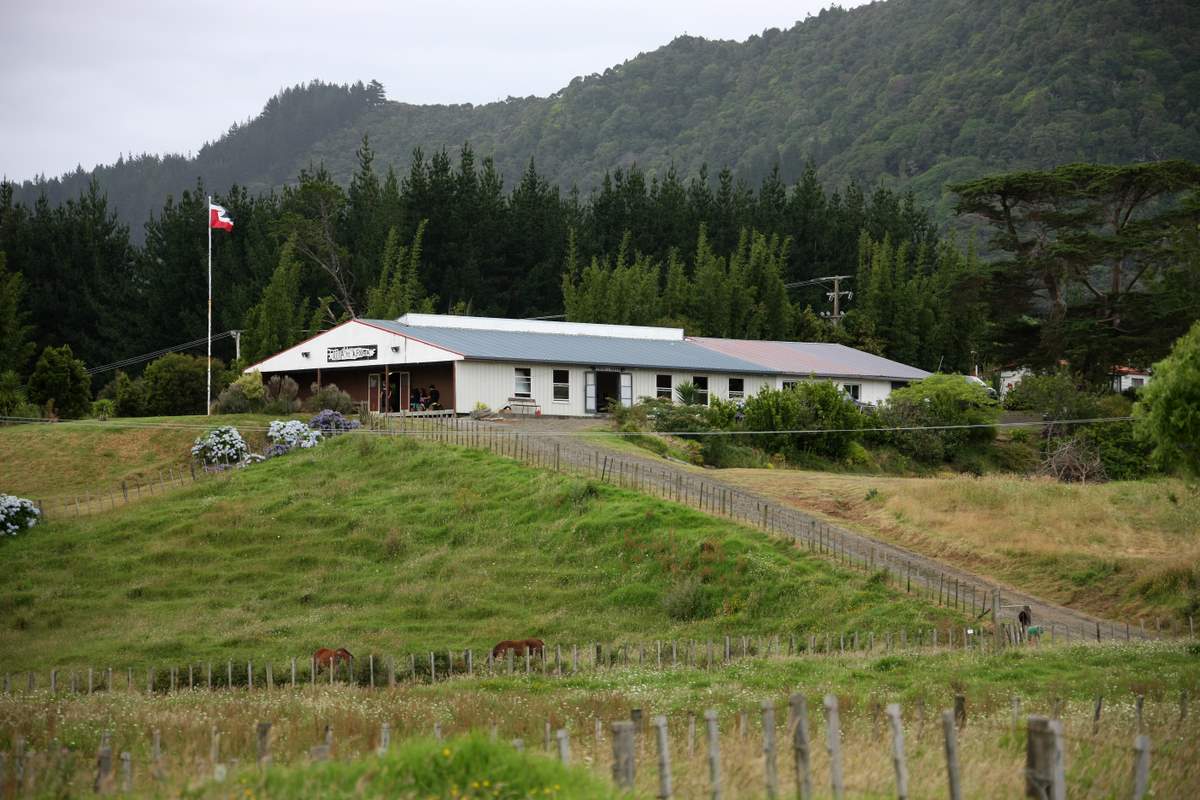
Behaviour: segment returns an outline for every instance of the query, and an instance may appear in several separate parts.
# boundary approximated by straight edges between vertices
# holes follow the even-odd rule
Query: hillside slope
[[[350,436],[106,514],[50,522],[0,544],[6,576],[0,594],[0,670],[47,666],[304,656],[321,645],[347,646],[354,652],[400,653],[438,648],[489,647],[500,639],[536,636],[563,644],[747,633],[890,629],[944,620],[944,613],[897,594],[879,582],[809,557],[782,541],[666,502],[578,479],[523,467],[488,453],[365,435]]]
[[[532,156],[541,171],[565,189],[576,184],[585,192],[598,184],[606,170],[634,163],[660,173],[672,164],[684,176],[728,166],[740,177],[754,184],[779,162],[785,179],[794,179],[811,157],[827,181],[891,182],[910,186],[927,199],[939,199],[944,183],[997,171],[1085,160],[1116,163],[1181,157],[1200,161],[1200,6],[1189,0],[890,0],[850,10],[829,9],[784,31],[773,29],[740,43],[683,37],[596,75],[575,78],[549,98],[520,98],[479,106],[424,106],[382,101],[377,87],[318,87],[273,99],[262,116],[207,147],[193,160],[140,158],[95,172],[124,218],[136,227],[165,196],[191,186],[198,175],[219,191],[232,181],[257,189],[277,186],[311,163],[324,161],[339,180],[348,181],[361,135],[370,132],[380,162],[406,169],[413,147],[453,149],[469,140],[479,155],[491,155],[511,185]],[[30,202],[43,187],[53,202],[78,195],[91,175],[82,171],[57,182],[23,188],[20,198]]]

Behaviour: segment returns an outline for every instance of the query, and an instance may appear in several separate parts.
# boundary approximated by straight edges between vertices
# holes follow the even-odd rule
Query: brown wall
[[[388,366],[389,373],[394,374],[398,371],[408,371],[413,386],[427,387],[431,384],[437,385],[440,395],[440,404],[446,408],[453,408],[455,399],[453,361],[432,364]],[[377,373],[382,376],[384,369],[380,364],[369,367],[331,369],[321,370],[320,385],[336,384],[340,390],[347,392],[356,403],[367,403],[369,374]],[[307,370],[287,373],[299,385],[301,401],[312,396],[311,385],[317,381],[317,370]],[[264,382],[269,380],[274,373],[263,373]]]

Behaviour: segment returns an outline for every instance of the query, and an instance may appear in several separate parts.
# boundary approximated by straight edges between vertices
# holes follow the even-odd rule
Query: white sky
[[[772,27],[784,29],[832,2],[828,0],[612,0],[590,3],[562,0],[389,2],[290,0],[0,0],[0,176],[18,180],[114,161],[121,153],[193,153],[205,142],[219,137],[233,122],[251,118],[280,88],[316,78],[332,82],[381,80],[390,99],[416,103],[488,102],[509,96],[546,95],[566,85],[576,75],[593,73],[665,44],[681,33],[738,41]],[[843,7],[859,6],[866,0],[840,0]]]

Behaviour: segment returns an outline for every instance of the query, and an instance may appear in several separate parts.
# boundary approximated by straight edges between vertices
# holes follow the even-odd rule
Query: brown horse
[[[534,638],[520,640],[506,640],[499,643],[492,650],[493,658],[498,658],[511,649],[517,655],[524,655],[528,652],[531,656],[538,655],[545,657],[545,644],[542,640]]]
[[[352,654],[344,648],[334,650],[327,648],[320,648],[313,654],[313,660],[318,672],[323,667],[331,667],[336,669],[338,662],[349,664],[353,658]]]

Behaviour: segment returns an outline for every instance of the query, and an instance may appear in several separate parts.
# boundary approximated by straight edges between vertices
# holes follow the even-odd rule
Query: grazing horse
[[[329,667],[335,670],[339,661],[349,664],[353,658],[352,654],[344,648],[334,650],[327,648],[320,648],[314,653],[313,658],[314,663],[318,671],[323,667]]]
[[[541,655],[544,659],[545,655],[545,644],[542,640],[534,638],[520,640],[506,640],[499,643],[492,649],[493,658],[499,658],[507,651],[511,650],[518,655],[524,655],[528,653],[531,655]]]

